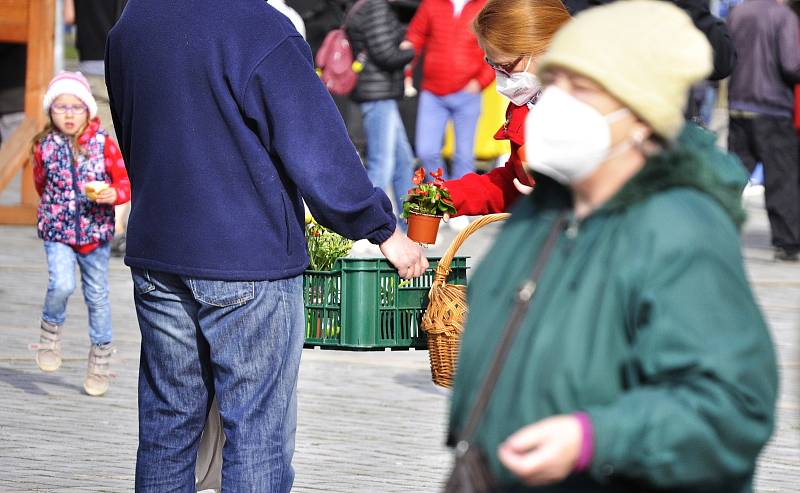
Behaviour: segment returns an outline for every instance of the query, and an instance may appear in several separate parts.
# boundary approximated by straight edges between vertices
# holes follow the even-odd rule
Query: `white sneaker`
[[[469,225],[470,221],[469,216],[458,216],[450,219],[447,223],[451,230],[455,232],[459,232],[465,229]]]

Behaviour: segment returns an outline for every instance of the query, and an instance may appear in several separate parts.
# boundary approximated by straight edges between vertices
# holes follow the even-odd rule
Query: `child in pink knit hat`
[[[130,184],[119,148],[102,127],[96,115],[97,107],[87,80],[80,72],[60,72],[50,83],[43,100],[43,108],[49,119],[48,126],[33,139],[32,150],[34,181],[41,200],[38,208],[37,227],[39,237],[43,239],[48,263],[49,281],[43,309],[39,343],[30,346],[37,351],[36,361],[41,370],[51,372],[61,366],[61,331],[66,318],[67,301],[75,287],[75,263],[79,265],[84,296],[88,309],[91,346],[84,388],[88,395],[103,395],[109,387],[109,358],[113,352],[110,307],[108,296],[108,271],[111,239],[114,233],[114,206],[130,201]]]

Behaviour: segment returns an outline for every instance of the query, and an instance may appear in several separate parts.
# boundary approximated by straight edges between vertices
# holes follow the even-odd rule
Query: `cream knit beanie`
[[[46,114],[49,114],[51,105],[57,97],[63,94],[71,94],[78,98],[87,106],[89,114],[89,119],[93,119],[97,114],[97,104],[95,99],[92,94],[90,85],[87,79],[79,72],[62,71],[51,80],[43,99],[43,109]]]
[[[633,111],[659,135],[670,140],[676,138],[684,123],[684,112],[690,86],[708,76],[712,69],[712,50],[705,36],[697,29],[684,11],[668,2],[656,0],[621,0],[610,4],[593,8],[581,13],[559,30],[538,66],[539,74],[555,67],[562,67],[593,80]]]

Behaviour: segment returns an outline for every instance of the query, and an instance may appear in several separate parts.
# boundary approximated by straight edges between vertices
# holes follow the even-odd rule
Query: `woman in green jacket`
[[[493,476],[502,492],[633,492],[664,491],[738,493],[751,491],[756,458],[772,432],[777,383],[773,345],[743,269],[739,230],[744,218],[739,195],[747,177],[740,163],[714,146],[714,137],[694,126],[684,128],[682,109],[689,87],[711,71],[711,49],[683,11],[665,2],[634,0],[591,9],[577,16],[560,31],[537,69],[546,88],[526,123],[527,163],[537,182],[536,193],[519,201],[493,248],[479,266],[469,287],[470,312],[462,343],[450,415],[451,444],[459,440],[485,452]],[[474,433],[464,437],[466,422],[516,298],[558,217],[568,217],[548,258],[519,331],[504,359],[492,396]]]

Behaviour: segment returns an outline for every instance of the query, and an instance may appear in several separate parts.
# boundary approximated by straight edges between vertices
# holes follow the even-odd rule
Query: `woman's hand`
[[[117,199],[117,194],[116,189],[112,187],[109,187],[97,193],[96,197],[95,202],[99,204],[114,205]]]
[[[392,236],[380,245],[380,249],[383,254],[390,263],[395,266],[401,278],[406,279],[410,279],[419,277],[424,274],[429,266],[428,260],[425,256],[421,246],[410,239],[397,227]]]
[[[503,465],[528,485],[541,485],[559,482],[568,476],[573,470],[579,457],[583,437],[580,423],[576,417],[571,415],[561,415],[547,418],[520,429],[504,441],[498,448],[498,457]]]
[[[418,94],[417,90],[414,86],[413,79],[412,77],[404,77],[404,96],[410,98],[414,97]]]

